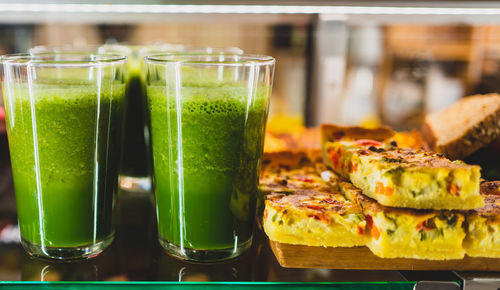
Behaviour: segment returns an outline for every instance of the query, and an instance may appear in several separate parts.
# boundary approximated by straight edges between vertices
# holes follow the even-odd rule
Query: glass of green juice
[[[125,95],[124,70],[128,58],[118,55],[60,52],[50,53],[5,55],[0,58],[2,66],[2,85],[6,114],[7,129],[22,245],[30,255],[63,260],[88,258],[97,255],[111,243],[114,237],[113,214],[119,164]]]
[[[267,56],[187,53],[149,56],[145,58],[147,76],[146,80],[149,117],[152,142],[153,168],[153,186],[156,204],[159,243],[172,255],[182,259],[203,262],[221,261],[237,257],[250,247],[255,213],[259,171],[263,147],[264,135],[272,86],[275,60]]]
[[[168,43],[156,43],[154,44],[139,45],[121,44],[106,44],[99,47],[98,51],[105,53],[116,53],[128,56],[126,83],[126,97],[127,101],[125,117],[125,128],[121,162],[120,177],[120,187],[131,192],[142,192],[151,190],[151,180],[149,171],[151,160],[149,129],[146,120],[148,119],[146,106],[144,62],[144,56],[155,54],[183,52],[187,51],[194,52],[243,54],[241,49],[234,47],[221,48],[217,47],[199,47]]]

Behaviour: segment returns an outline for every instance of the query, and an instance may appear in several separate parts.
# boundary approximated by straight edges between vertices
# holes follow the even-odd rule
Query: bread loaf
[[[443,110],[429,114],[425,118],[424,124],[422,130],[423,136],[432,151],[443,153],[450,159],[462,159],[468,156],[484,146],[490,143],[500,136],[500,95],[496,94],[490,94],[486,95],[477,95],[464,98],[447,108]]]

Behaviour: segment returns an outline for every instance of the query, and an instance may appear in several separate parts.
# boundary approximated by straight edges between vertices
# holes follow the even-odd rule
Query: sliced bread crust
[[[489,94],[487,95],[479,95],[467,97],[459,101],[450,107],[438,112],[428,114],[425,119],[422,129],[423,136],[430,148],[436,152],[443,153],[450,159],[463,159],[493,141],[500,136],[500,95],[496,94]]]

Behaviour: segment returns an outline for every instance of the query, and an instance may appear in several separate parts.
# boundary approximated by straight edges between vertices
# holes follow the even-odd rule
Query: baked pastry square
[[[364,234],[366,223],[360,206],[350,202],[337,192],[325,181],[319,175],[314,167],[306,166],[305,167],[288,170],[282,168],[276,171],[263,171],[260,182],[260,188],[263,193],[264,205],[262,216],[262,222],[264,230],[271,240],[283,243],[313,246],[336,247],[348,247],[365,245],[366,236]]]
[[[481,194],[484,198],[485,202],[485,207],[478,209],[469,211],[466,218],[468,226],[467,231],[467,235],[464,241],[464,247],[468,256],[475,257],[489,257],[500,258],[500,181],[495,181],[493,182],[483,182],[481,185]]]
[[[368,238],[366,245],[375,255],[384,258],[405,258],[436,260],[463,259],[465,252],[462,245],[465,234],[463,227],[464,215],[456,211],[419,210],[388,207],[380,204],[374,200],[362,194],[361,190],[350,183],[344,181],[337,175],[331,171],[323,171],[321,174],[324,179],[329,181],[350,201],[361,206],[366,220],[366,234]]]
[[[366,222],[359,205],[350,202],[338,193],[324,192],[313,190],[297,190],[289,193],[272,193],[266,196],[263,218],[263,227],[270,240],[283,243],[312,246],[335,247],[349,247],[365,245],[366,238],[364,234]]]
[[[361,139],[356,141],[340,140],[323,143],[323,154],[324,162],[336,172],[362,190],[364,194],[387,206],[423,209],[474,209],[484,206],[484,201],[479,193],[480,173],[480,166],[468,165],[460,161],[451,161],[439,154],[430,153],[425,151],[406,148],[398,148],[397,144],[383,143],[375,140]]]

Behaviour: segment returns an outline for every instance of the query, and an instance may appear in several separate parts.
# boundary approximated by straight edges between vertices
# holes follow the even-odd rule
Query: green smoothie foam
[[[242,86],[218,86],[212,85],[204,87],[182,87],[182,102],[176,104],[174,96],[168,98],[166,87],[148,86],[148,102],[150,113],[154,174],[154,184],[157,206],[159,235],[161,239],[193,249],[211,250],[232,248],[236,245],[250,241],[255,211],[255,199],[257,192],[259,160],[261,156],[265,124],[267,116],[268,96],[264,90],[257,92],[248,102],[249,90]]]
[[[116,189],[119,160],[120,139],[124,101],[124,85],[118,84],[102,85],[100,97],[97,96],[97,89],[94,85],[81,84],[53,83],[33,85],[30,89],[24,85],[10,85],[15,87],[4,88],[4,96],[6,100],[6,117],[20,229],[22,238],[32,244],[50,247],[75,247],[87,245],[104,239],[113,235],[112,224],[113,193]]]

